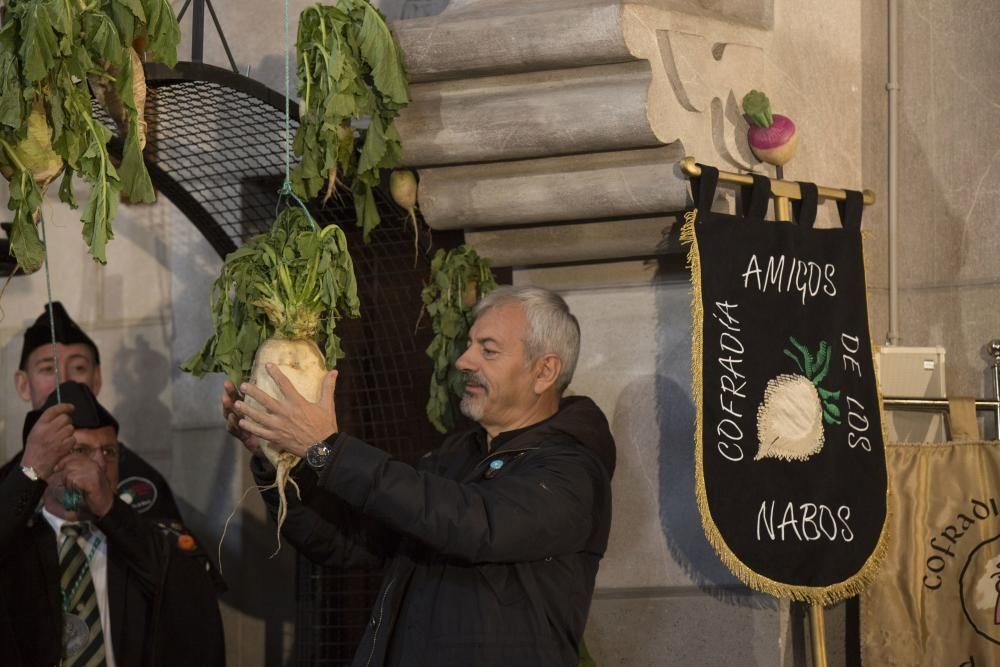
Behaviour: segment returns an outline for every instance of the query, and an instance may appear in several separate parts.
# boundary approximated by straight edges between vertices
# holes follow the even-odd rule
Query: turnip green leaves
[[[450,251],[438,250],[431,263],[431,279],[422,292],[422,301],[432,324],[434,336],[426,352],[433,361],[434,367],[430,383],[430,393],[426,408],[428,418],[438,431],[445,433],[453,427],[456,419],[454,400],[462,396],[464,384],[462,373],[455,368],[455,362],[465,349],[469,330],[473,320],[472,310],[477,300],[497,287],[488,260],[480,257],[471,247],[464,245]]]
[[[106,263],[105,244],[113,237],[111,226],[120,192],[134,202],[152,202],[156,197],[144,164],[139,141],[133,140],[137,121],[136,97],[133,91],[133,43],[158,61],[174,65],[181,32],[168,0],[99,0],[85,4],[60,0],[17,0],[8,3],[6,22],[0,32],[0,170],[11,183],[8,206],[15,214],[10,248],[23,271],[37,270],[45,255],[35,222],[45,188],[65,169],[59,192],[61,201],[76,208],[71,179],[77,174],[93,187],[82,215],[84,237],[96,262]],[[129,121],[120,176],[106,149],[112,133],[93,117],[89,83],[104,82],[115,92]]]
[[[317,230],[302,208],[293,207],[282,211],[268,232],[255,236],[227,257],[211,294],[213,333],[200,350],[182,365],[182,369],[197,376],[212,372],[224,372],[236,385],[249,378],[257,349],[271,336],[294,340],[315,339],[323,351],[328,369],[333,367],[344,354],[335,331],[336,321],[344,317],[359,318],[360,308],[353,265],[342,230],[334,225]]]
[[[293,143],[294,152],[301,158],[291,177],[294,192],[308,200],[324,193],[324,201],[333,195],[339,183],[345,184],[352,192],[357,223],[363,229],[365,241],[380,221],[372,189],[380,183],[380,170],[396,166],[402,155],[400,138],[392,122],[409,100],[401,54],[380,12],[365,0],[339,0],[335,6],[316,5],[308,7],[301,13],[297,41],[297,70],[300,101],[300,124]],[[354,130],[352,120],[368,119],[367,129]],[[356,133],[362,143],[359,155],[355,150]]]

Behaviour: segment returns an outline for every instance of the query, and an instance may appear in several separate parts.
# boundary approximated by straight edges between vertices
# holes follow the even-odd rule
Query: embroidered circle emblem
[[[158,494],[156,486],[148,479],[143,477],[133,476],[121,481],[117,488],[117,494],[124,502],[140,513],[148,511],[156,501]]]
[[[962,607],[966,617],[977,633],[994,643],[1000,644],[1000,535],[980,543],[970,554],[961,574],[960,587]]]

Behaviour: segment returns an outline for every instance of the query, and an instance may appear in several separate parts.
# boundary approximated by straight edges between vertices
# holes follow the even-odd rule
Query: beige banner
[[[977,442],[938,444],[888,444],[886,450],[890,487],[889,545],[887,555],[873,583],[861,594],[861,636],[863,664],[867,667],[898,665],[936,667],[979,667],[1000,665],[1000,442]]]

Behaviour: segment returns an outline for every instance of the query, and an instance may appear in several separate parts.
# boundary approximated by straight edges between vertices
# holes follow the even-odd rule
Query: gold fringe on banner
[[[680,243],[689,245],[686,264],[691,273],[692,295],[692,392],[696,407],[695,448],[695,486],[697,503],[704,531],[709,542],[724,564],[738,579],[751,588],[774,597],[827,606],[857,595],[872,582],[887,552],[888,514],[875,548],[860,570],[848,579],[827,587],[800,586],[779,582],[758,573],[741,561],[725,542],[712,517],[707,497],[703,466],[703,337],[704,311],[701,287],[701,263],[695,227],[698,222],[698,209],[684,213],[684,223],[680,232]],[[883,437],[883,451],[888,436],[882,408],[882,395],[876,379],[876,384]],[[870,320],[866,314],[871,342]],[[886,496],[888,512],[888,482]]]

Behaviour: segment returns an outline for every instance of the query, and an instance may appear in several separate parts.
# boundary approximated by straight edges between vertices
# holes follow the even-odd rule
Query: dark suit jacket
[[[112,638],[116,662],[123,667],[154,665],[224,665],[223,631],[213,586],[203,567],[178,549],[164,533],[116,497],[112,510],[96,524],[108,539],[108,590]],[[62,614],[56,541],[53,530],[36,510],[45,488],[44,482],[31,482],[16,469],[0,469],[0,666],[58,665],[61,652]]]

